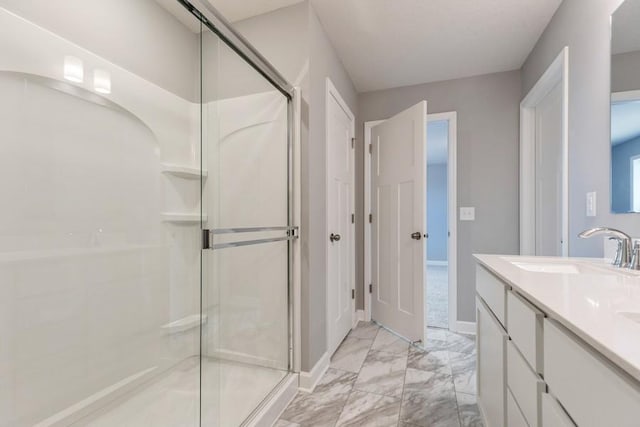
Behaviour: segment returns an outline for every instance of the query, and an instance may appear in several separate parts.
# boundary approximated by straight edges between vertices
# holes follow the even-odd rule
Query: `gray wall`
[[[193,100],[197,99],[199,83],[197,78],[199,71],[199,37],[188,29],[157,3],[152,0],[71,0],[44,2],[40,0],[0,0],[0,6],[60,35],[69,40],[186,99]]]
[[[327,171],[325,166],[327,145],[325,124],[326,118],[326,77],[329,77],[353,113],[357,116],[357,95],[355,88],[330,42],[311,4],[309,10],[310,49],[310,108],[309,143],[307,157],[307,169],[309,184],[308,191],[303,197],[303,204],[308,207],[308,224],[305,228],[309,235],[308,259],[309,263],[308,276],[302,278],[306,284],[303,288],[303,312],[309,312],[303,319],[303,362],[303,366],[312,367],[327,349],[326,344],[326,305],[327,261],[325,249],[329,238],[326,234],[327,210],[326,192],[327,182]]]
[[[473,253],[489,253],[516,254],[519,250],[518,150],[519,138],[519,105],[521,98],[520,71],[511,71],[463,79],[425,84],[359,94],[358,141],[363,141],[363,122],[388,118],[422,100],[427,100],[429,113],[457,111],[457,155],[457,206],[476,206],[476,220],[472,222],[458,222],[458,321],[475,321],[475,285]],[[358,305],[362,305],[362,288],[358,287]],[[363,180],[362,161],[356,176]],[[357,157],[363,157],[363,146],[359,143]],[[363,206],[361,205],[356,217],[361,217]],[[360,181],[357,188],[363,188]]]
[[[522,97],[527,93],[564,46],[569,46],[569,251],[571,256],[603,256],[603,241],[599,238],[584,240],[577,237],[578,233],[586,228],[603,225],[619,228],[635,236],[640,236],[640,218],[634,214],[610,214],[610,112],[610,16],[622,0],[564,0],[524,64],[522,71]],[[586,207],[585,196],[588,191],[597,191],[597,217],[586,217],[585,211]]]
[[[611,78],[612,92],[636,90],[640,89],[640,51],[612,55]]]
[[[234,25],[291,83],[299,80],[305,102],[303,108],[306,115],[303,119],[302,162],[302,221],[301,225],[302,265],[302,370],[310,370],[326,351],[326,300],[327,260],[325,250],[327,240],[326,231],[326,170],[325,165],[326,151],[325,118],[325,77],[329,77],[354,113],[357,114],[357,96],[355,88],[327,37],[311,5],[306,1],[299,4],[245,20]]]
[[[427,231],[429,235],[427,242],[427,259],[434,261],[446,261],[447,257],[448,223],[447,219],[448,208],[447,204],[448,200],[447,187],[447,164],[428,164],[427,169]]]

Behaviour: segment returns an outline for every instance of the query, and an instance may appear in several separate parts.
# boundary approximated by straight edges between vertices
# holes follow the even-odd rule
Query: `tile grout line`
[[[348,395],[342,407],[334,424],[333,423],[334,427],[338,424],[343,413],[355,388],[355,385],[360,375],[360,373],[365,362],[371,351],[371,349],[380,330],[379,326],[375,335],[371,341],[371,343],[367,351],[365,358],[361,364],[359,369],[357,373],[356,372],[356,377],[352,385]]]

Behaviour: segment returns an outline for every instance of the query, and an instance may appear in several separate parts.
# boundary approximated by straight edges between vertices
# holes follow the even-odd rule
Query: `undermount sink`
[[[542,262],[538,263],[528,262],[512,262],[513,265],[523,270],[534,272],[548,273],[571,274],[579,274],[581,269],[577,265],[573,264],[555,263],[546,263]]]
[[[504,260],[509,262],[520,269],[525,271],[539,273],[566,274],[586,274],[613,275],[617,274],[636,275],[640,273],[633,272],[623,269],[616,268],[600,260],[592,259],[586,259],[582,260],[573,258],[573,259],[542,257],[503,257]]]

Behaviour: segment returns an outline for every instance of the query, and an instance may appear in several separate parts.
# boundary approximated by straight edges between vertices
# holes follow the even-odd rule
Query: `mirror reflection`
[[[611,74],[611,207],[613,213],[640,212],[640,24],[640,0],[626,0],[615,12],[612,17]]]

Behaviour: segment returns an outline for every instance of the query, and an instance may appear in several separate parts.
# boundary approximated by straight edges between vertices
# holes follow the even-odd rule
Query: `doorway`
[[[342,97],[329,78],[326,78],[326,127],[327,149],[327,220],[326,241],[328,270],[327,277],[327,314],[328,324],[327,331],[328,353],[332,355],[354,325],[355,317],[355,213],[354,184],[355,180],[354,149],[355,117]]]
[[[426,278],[427,287],[426,298],[427,327],[449,329],[451,323],[455,322],[455,317],[451,320],[450,310],[455,311],[455,292],[450,292],[450,280],[451,269],[455,270],[455,254],[451,253],[455,246],[451,247],[451,223],[455,223],[455,163],[451,160],[450,152],[454,147],[451,141],[455,142],[456,126],[455,113],[427,115],[427,133],[429,142],[427,150],[427,227]],[[450,296],[454,298],[452,302]]]
[[[446,269],[445,288],[442,292],[446,307],[440,311],[445,313],[445,321],[440,322],[441,327],[447,327],[452,331],[458,331],[457,316],[457,277],[456,270],[457,250],[456,246],[457,232],[456,160],[457,156],[456,148],[457,120],[456,111],[426,115],[425,128],[428,134],[428,122],[440,122],[440,127],[446,127],[446,138],[447,145],[446,154],[446,185],[447,189],[446,202],[446,228],[443,232],[446,236]],[[372,295],[375,290],[373,270],[372,227],[376,220],[372,221],[372,164],[373,160],[372,129],[386,120],[365,122],[364,136],[365,147],[370,147],[364,151],[364,171],[365,179],[364,206],[364,281],[363,285],[364,295],[364,320],[372,320]],[[425,231],[428,235],[424,258],[426,278],[424,282],[425,290],[423,294],[422,304],[425,309],[424,325],[430,326],[428,301],[431,297],[431,282],[428,265],[430,260],[429,250],[432,226],[428,222],[430,218],[425,218],[427,223]],[[426,211],[429,210],[429,194],[426,189],[429,182],[427,176],[428,170],[425,165],[426,195]],[[429,153],[432,137],[428,136],[427,153]],[[430,263],[441,268],[444,260],[440,259],[440,263]],[[438,269],[433,269],[436,275]]]
[[[569,256],[568,229],[568,47],[565,47],[522,101],[520,108],[521,125],[520,150],[520,225],[520,255],[557,256]]]

